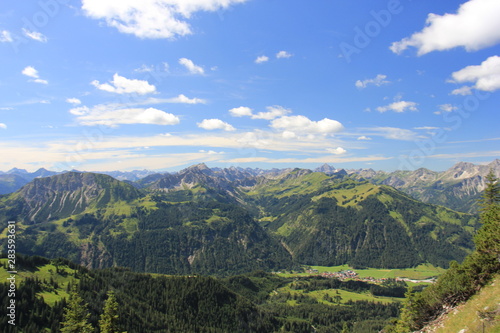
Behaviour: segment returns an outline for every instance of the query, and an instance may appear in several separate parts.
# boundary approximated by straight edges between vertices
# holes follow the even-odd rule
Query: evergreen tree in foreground
[[[482,198],[480,202],[481,211],[480,215],[480,219],[483,224],[482,228],[479,230],[474,239],[476,247],[476,251],[489,262],[489,270],[500,270],[500,183],[498,178],[494,176],[493,172],[490,170],[489,174],[486,177],[486,187]]]
[[[119,333],[118,324],[117,324],[119,316],[118,315],[118,304],[115,295],[113,291],[108,291],[108,298],[105,303],[103,312],[100,318],[99,322],[100,332],[103,333]]]
[[[460,264],[455,261],[450,262],[450,268],[438,280],[435,284],[428,287],[421,293],[415,293],[410,290],[407,295],[407,299],[401,312],[399,320],[393,325],[385,328],[383,332],[392,333],[405,333],[419,330],[442,312],[444,307],[452,307],[467,300],[489,282],[494,275],[500,273],[500,183],[491,170],[486,177],[486,187],[482,197],[479,202],[480,208],[480,219],[482,226],[477,232],[474,238],[476,249]]]
[[[68,304],[65,311],[62,323],[61,333],[93,333],[93,328],[88,320],[90,316],[87,308],[88,306],[79,295],[77,289],[75,284],[70,292]]]

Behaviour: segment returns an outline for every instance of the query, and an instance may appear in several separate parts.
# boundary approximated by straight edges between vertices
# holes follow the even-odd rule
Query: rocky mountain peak
[[[314,171],[317,172],[322,172],[326,174],[328,174],[336,172],[336,168],[326,163],[321,166],[315,169]]]

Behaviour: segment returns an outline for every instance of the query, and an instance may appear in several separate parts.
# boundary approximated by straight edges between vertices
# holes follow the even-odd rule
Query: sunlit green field
[[[310,266],[310,269],[314,269],[318,271],[318,275],[325,272],[337,272],[345,270],[352,270],[356,272],[360,278],[372,277],[376,279],[387,278],[396,278],[396,277],[413,279],[418,280],[424,280],[429,278],[436,277],[444,273],[445,269],[428,264],[423,264],[413,268],[401,269],[379,269],[375,268],[371,269],[355,269],[347,265],[333,266],[329,267],[325,266]],[[304,273],[281,273],[277,275],[285,277],[302,276],[308,276],[312,273],[302,272]]]

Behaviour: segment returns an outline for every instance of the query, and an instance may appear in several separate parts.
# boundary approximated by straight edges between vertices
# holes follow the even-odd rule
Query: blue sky
[[[16,167],[33,171],[41,167],[59,171],[73,169],[94,171],[145,169],[178,170],[188,165],[203,162],[212,167],[232,166],[270,168],[294,167],[313,168],[325,163],[341,168],[371,168],[385,170],[426,168],[444,170],[459,161],[485,163],[500,157],[499,105],[500,99],[500,4],[497,0],[441,1],[419,0],[359,1],[237,0],[52,0],[26,1],[4,0],[0,5],[0,171]]]

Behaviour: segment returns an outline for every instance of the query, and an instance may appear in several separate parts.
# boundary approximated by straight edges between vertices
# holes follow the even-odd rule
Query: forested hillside
[[[92,327],[91,332],[103,327],[102,321],[106,306],[111,294],[116,303],[114,317],[110,319],[117,332],[141,333],[158,332],[287,332],[304,333],[314,331],[323,333],[340,331],[344,326],[351,327],[360,333],[375,333],[399,313],[399,302],[387,302],[349,301],[342,304],[331,298],[316,298],[311,295],[334,290],[369,293],[376,287],[379,295],[395,293],[402,286],[382,287],[362,282],[346,282],[318,277],[297,279],[285,278],[263,272],[257,272],[221,279],[199,276],[168,276],[141,274],[124,269],[89,270],[65,260],[49,260],[44,258],[17,256],[19,286],[16,293],[17,326],[7,324],[8,316],[0,317],[0,331],[7,333],[22,331],[26,333],[60,332],[62,328],[70,329],[78,326]],[[285,286],[292,286],[294,293],[276,291]],[[5,294],[8,289],[7,283],[0,283],[0,293]],[[0,276],[5,276],[6,270],[5,265],[0,268]],[[2,301],[2,307],[6,307],[9,300],[6,296]]]
[[[128,267],[136,271],[172,274],[210,274],[223,275],[243,273],[258,269],[268,270],[289,269],[301,264],[324,265],[348,264],[359,267],[405,268],[427,263],[446,268],[450,260],[461,261],[473,248],[472,235],[478,226],[475,216],[420,202],[390,187],[354,180],[344,173],[328,174],[299,169],[277,174],[257,175],[237,169],[212,170],[198,164],[175,175],[150,176],[137,188],[106,175],[74,172],[34,180],[13,194],[0,198],[0,217],[3,221],[17,221],[18,253],[46,256],[51,258],[64,257],[87,267],[98,268],[117,266]]]
[[[498,179],[491,171],[487,176],[487,186],[480,202],[481,212],[480,218],[482,225],[474,237],[475,251],[468,255],[462,263],[452,262],[448,271],[440,277],[436,283],[425,289],[420,293],[411,292],[402,311],[401,317],[395,325],[387,328],[385,332],[396,333],[404,333],[420,329],[445,312],[468,300],[496,276],[500,271],[500,184]],[[490,319],[494,319],[499,315],[494,310],[490,315]],[[487,308],[478,311],[485,311],[485,317]]]

